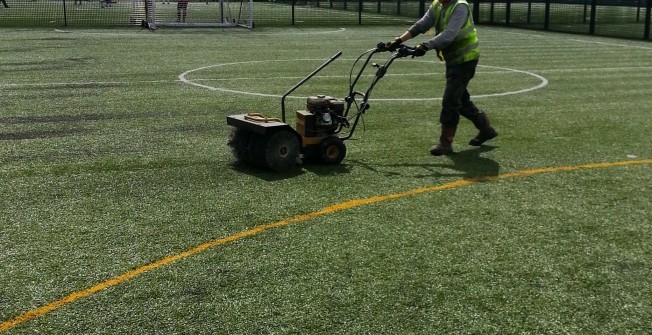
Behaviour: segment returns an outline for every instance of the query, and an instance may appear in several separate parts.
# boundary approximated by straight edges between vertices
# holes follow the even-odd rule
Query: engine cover
[[[342,117],[344,112],[344,102],[332,97],[323,95],[319,95],[315,96],[307,97],[307,107],[308,113],[313,115],[306,124],[306,129],[312,129],[311,133],[318,135],[332,134],[337,130],[339,125],[346,120]]]
[[[332,97],[323,95],[319,95],[315,96],[307,97],[307,110],[313,114],[332,113],[339,116],[342,116],[344,109],[344,102]]]

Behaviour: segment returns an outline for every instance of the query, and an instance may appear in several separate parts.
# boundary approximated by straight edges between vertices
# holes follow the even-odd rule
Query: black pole
[[[492,25],[494,22],[494,2],[495,4],[494,0],[491,0],[490,5],[490,14],[489,21]]]
[[[222,1],[221,0],[219,4],[220,6],[220,23],[224,23],[225,22],[224,17],[224,6]]]
[[[652,0],[647,0],[646,12],[645,23],[644,39],[649,40],[650,38],[651,19],[652,13]]]
[[[363,4],[363,0],[359,0],[358,18],[358,22],[360,26],[362,23],[362,18]]]
[[[545,4],[544,17],[544,30],[549,30],[550,16],[550,0],[546,0]]]
[[[63,4],[64,18],[64,26],[67,26],[67,15],[66,2],[67,1],[63,0]]]
[[[296,0],[292,0],[291,17],[291,23],[294,27],[295,23],[295,10]]]
[[[505,18],[506,26],[508,26],[510,25],[511,13],[511,1],[507,1],[506,7]]]
[[[597,4],[597,0],[592,0],[591,3],[591,9],[589,27],[589,34],[593,35],[595,33],[596,19]]]

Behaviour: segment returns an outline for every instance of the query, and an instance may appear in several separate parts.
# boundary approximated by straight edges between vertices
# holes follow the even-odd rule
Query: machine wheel
[[[282,172],[290,170],[296,166],[298,157],[300,152],[300,143],[296,134],[289,130],[285,129],[277,131],[266,137],[265,142],[265,149],[263,154],[267,167],[275,171]]]
[[[344,158],[346,154],[346,147],[344,143],[340,138],[333,136],[324,139],[320,144],[320,157],[322,162],[326,164],[339,164]]]

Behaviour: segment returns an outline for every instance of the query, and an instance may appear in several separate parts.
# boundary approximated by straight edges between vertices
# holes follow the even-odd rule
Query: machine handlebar
[[[416,47],[401,44],[394,52],[396,54],[396,58],[401,58],[410,56],[414,56],[414,53],[416,49]],[[381,42],[377,44],[376,48],[376,52],[388,52],[390,51],[385,44],[386,43]]]

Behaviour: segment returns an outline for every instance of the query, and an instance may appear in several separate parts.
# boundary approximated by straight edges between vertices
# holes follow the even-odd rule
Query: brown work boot
[[[430,151],[431,155],[438,156],[445,155],[453,153],[453,149],[452,145],[454,137],[456,132],[456,128],[452,127],[448,127],[442,126],[442,132],[440,136],[439,143],[431,147]]]
[[[475,118],[471,120],[475,126],[479,131],[475,138],[470,140],[469,145],[476,146],[480,146],[485,142],[494,138],[498,136],[498,134],[494,128],[490,124],[490,122],[485,112],[480,111]]]

